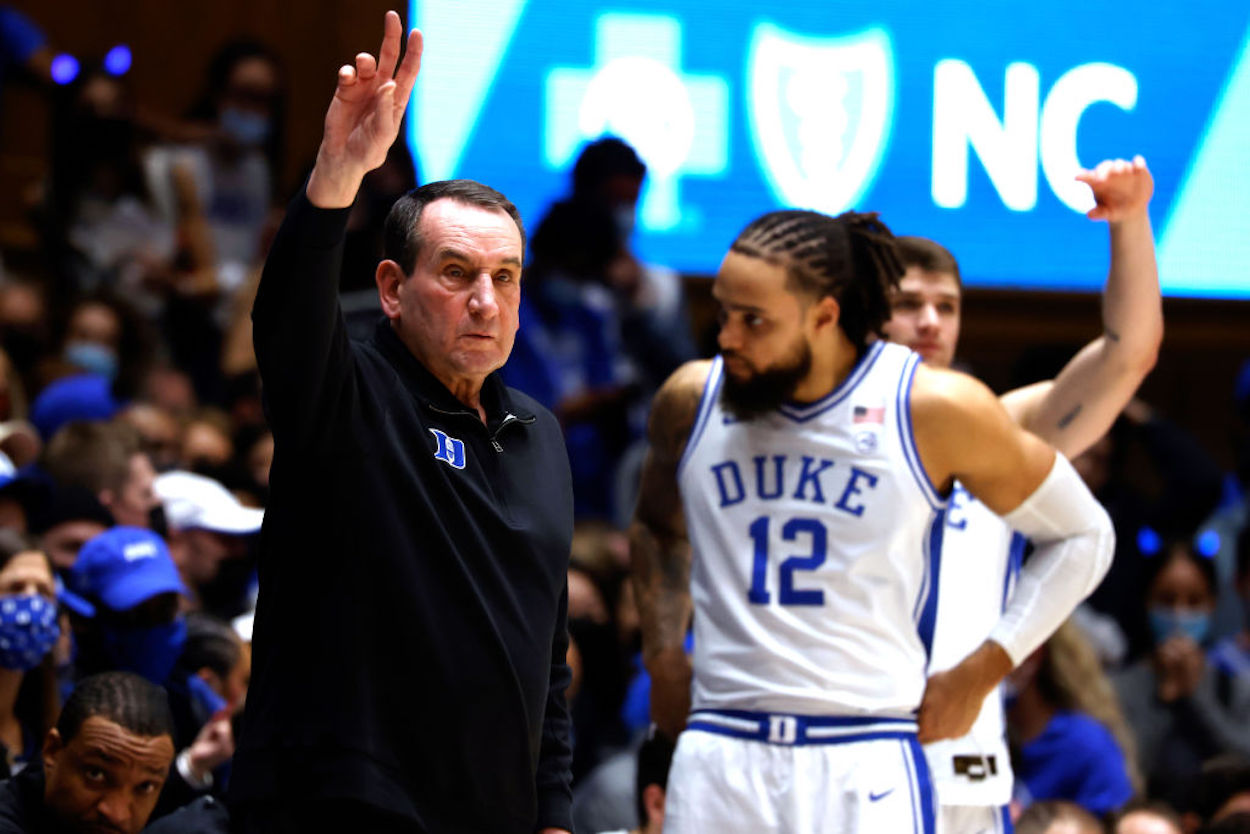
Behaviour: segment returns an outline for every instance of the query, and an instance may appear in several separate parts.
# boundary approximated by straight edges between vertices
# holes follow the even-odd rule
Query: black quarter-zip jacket
[[[569,465],[558,422],[540,404],[489,376],[482,390],[485,424],[421,365],[384,320],[367,342],[349,342],[337,299],[346,210],[318,210],[301,194],[292,204],[267,260],[253,312],[254,338],[275,445],[270,501],[261,534],[260,593],[255,621],[253,675],[230,789],[234,801],[302,802],[312,797],[356,799],[415,821],[414,830],[429,832],[530,832],[545,825],[570,829],[570,726],[564,694],[570,675],[566,662],[567,569],[573,518]]]

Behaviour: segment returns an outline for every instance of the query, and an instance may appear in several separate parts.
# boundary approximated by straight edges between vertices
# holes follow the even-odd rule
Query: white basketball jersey
[[[957,483],[948,502],[940,559],[937,612],[930,671],[949,670],[982,644],[999,620],[1017,575],[1025,542],[1006,523]],[[997,689],[986,698],[971,731],[963,737],[929,744],[924,747],[941,805],[1006,805],[1012,797],[1012,779],[1001,698]]]
[[[922,469],[911,432],[910,390],[919,356],[898,345],[876,342],[842,383],[820,402],[786,406],[745,423],[732,418],[721,406],[722,362],[714,360],[678,474],[693,557],[691,584],[695,613],[693,708],[749,710],[804,715],[913,715],[920,703],[926,680],[927,648],[936,600],[930,598],[931,558],[936,555],[944,505]]]

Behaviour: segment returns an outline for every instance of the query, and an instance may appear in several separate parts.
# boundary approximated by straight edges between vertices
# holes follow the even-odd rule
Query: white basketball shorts
[[[693,712],[677,746],[669,774],[664,827],[665,834],[760,834],[765,831],[792,834],[936,834],[935,800],[924,755],[915,737],[915,723],[906,719],[866,717],[816,717],[766,714],[733,710]]]

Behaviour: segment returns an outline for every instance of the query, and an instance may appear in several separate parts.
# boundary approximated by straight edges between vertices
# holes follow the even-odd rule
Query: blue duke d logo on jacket
[[[430,432],[434,435],[437,445],[434,455],[436,459],[442,460],[454,468],[464,470],[466,462],[465,450],[463,441],[449,436],[439,429],[429,428]]]

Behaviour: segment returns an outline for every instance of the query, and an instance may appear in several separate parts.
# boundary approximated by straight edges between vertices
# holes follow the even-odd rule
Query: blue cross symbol
[[[655,231],[674,230],[684,218],[679,193],[680,178],[688,176],[720,177],[728,168],[728,85],[722,76],[682,73],[682,25],[675,17],[607,12],[595,20],[595,65],[589,68],[555,67],[546,75],[545,162],[552,168],[567,167],[582,143],[610,133],[633,145],[648,166],[648,187],[644,193],[640,215],[641,227]],[[687,223],[696,220],[687,208]]]

